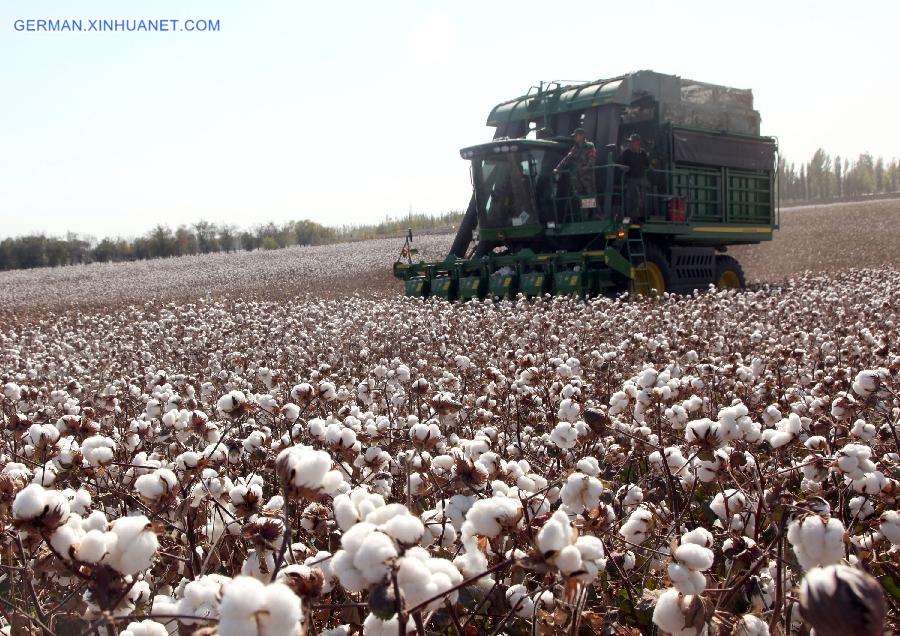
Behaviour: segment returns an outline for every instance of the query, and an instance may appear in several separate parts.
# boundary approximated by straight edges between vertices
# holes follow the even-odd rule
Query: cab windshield
[[[546,165],[545,150],[533,149],[528,151],[500,153],[476,158],[473,162],[478,209],[479,225],[484,228],[512,227],[540,223],[541,210],[550,195],[550,184],[549,173],[553,168]]]

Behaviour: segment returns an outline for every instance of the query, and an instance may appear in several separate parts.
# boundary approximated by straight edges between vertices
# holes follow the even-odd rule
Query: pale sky
[[[173,227],[202,219],[248,227],[258,223],[307,218],[329,225],[372,222],[410,210],[432,213],[465,208],[469,197],[468,165],[458,155],[458,148],[491,139],[484,119],[496,103],[522,94],[541,80],[592,80],[645,68],[753,90],[765,133],[777,136],[788,159],[806,160],[820,144],[832,154],[900,156],[896,32],[900,19],[900,3],[893,1],[634,1],[540,2],[509,0],[299,2],[295,0],[1,0],[0,7],[0,237],[32,232],[135,236],[162,222]],[[220,20],[220,32],[116,33],[17,33],[15,19],[163,18]]]

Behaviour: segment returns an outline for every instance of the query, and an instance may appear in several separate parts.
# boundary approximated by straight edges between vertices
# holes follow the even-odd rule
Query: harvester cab
[[[553,217],[553,201],[558,183],[553,177],[553,170],[567,151],[566,145],[558,142],[517,139],[513,140],[499,140],[462,149],[460,153],[463,158],[471,161],[476,215],[480,238],[505,243],[510,250],[516,246],[527,246],[531,240],[542,235],[546,225]]]
[[[643,71],[624,76],[577,85],[543,84],[525,95],[494,107],[487,122],[496,129],[493,141],[463,148],[459,155],[471,163],[473,193],[447,257],[439,262],[414,261],[409,236],[401,258],[394,265],[394,275],[404,281],[407,295],[453,300],[492,297],[539,296],[547,293],[585,296],[627,290],[637,293],[685,292],[712,284],[739,288],[745,283],[739,263],[724,253],[728,246],[770,240],[778,224],[774,138],[759,136],[759,115],[752,107],[752,92]],[[577,185],[573,167],[555,174],[555,169],[572,146],[571,130],[582,127],[598,152],[587,176],[582,163]],[[616,162],[621,146],[632,132],[644,139],[652,161],[652,170],[638,177]]]

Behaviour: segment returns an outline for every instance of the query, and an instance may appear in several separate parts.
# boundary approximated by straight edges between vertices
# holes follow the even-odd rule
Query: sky
[[[414,212],[436,213],[466,208],[470,187],[468,165],[459,157],[458,148],[491,139],[485,118],[495,104],[522,94],[542,80],[591,80],[646,69],[753,90],[765,134],[778,136],[783,154],[794,161],[805,160],[821,145],[833,155],[856,156],[865,151],[888,158],[900,156],[900,82],[896,82],[896,29],[900,21],[900,3],[891,0],[866,2],[785,0],[744,3],[715,1],[547,2],[508,0],[298,2],[294,0],[0,0],[0,238],[38,231],[58,236],[70,231],[93,237],[140,235],[160,223],[174,227],[202,220],[243,226],[307,218],[328,225],[367,223]],[[16,19],[136,19],[219,20],[219,31],[45,33],[14,30]]]

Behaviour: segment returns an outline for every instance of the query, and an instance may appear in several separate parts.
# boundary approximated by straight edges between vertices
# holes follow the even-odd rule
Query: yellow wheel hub
[[[739,275],[734,270],[727,270],[722,272],[717,281],[717,287],[729,289],[738,289],[741,287]]]
[[[660,295],[666,292],[665,281],[662,273],[658,266],[653,262],[647,261],[636,270],[636,279],[631,281],[631,291],[634,293],[648,293]]]

